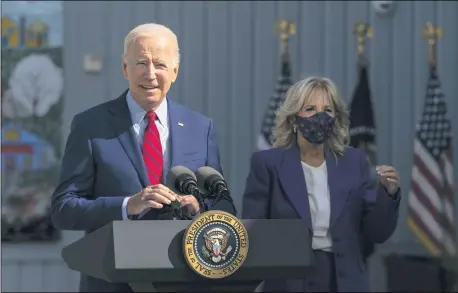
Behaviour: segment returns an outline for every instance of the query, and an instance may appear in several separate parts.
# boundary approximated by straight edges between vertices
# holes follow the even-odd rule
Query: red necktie
[[[143,158],[150,182],[151,185],[159,184],[161,181],[163,169],[163,158],[162,149],[159,132],[155,123],[156,115],[153,111],[149,111],[145,116],[148,120],[148,124],[145,130],[143,144]]]

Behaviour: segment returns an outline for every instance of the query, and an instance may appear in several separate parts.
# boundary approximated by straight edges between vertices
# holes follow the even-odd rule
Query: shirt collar
[[[146,114],[146,111],[136,103],[131,94],[129,89],[126,95],[127,104],[129,109],[132,121],[135,124],[140,124],[143,120]],[[161,125],[166,126],[168,115],[168,107],[167,98],[165,98],[158,107],[155,112],[159,121]]]

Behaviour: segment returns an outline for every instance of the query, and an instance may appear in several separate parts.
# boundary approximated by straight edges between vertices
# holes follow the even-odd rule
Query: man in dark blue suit
[[[167,93],[177,77],[179,65],[179,50],[177,38],[173,32],[164,26],[155,24],[145,24],[135,28],[126,36],[122,63],[124,75],[129,83],[129,89],[116,99],[94,107],[76,115],[73,119],[62,162],[60,180],[52,197],[52,221],[57,228],[65,230],[81,230],[87,233],[95,230],[115,220],[151,220],[162,218],[164,209],[173,201],[178,200],[181,204],[183,210],[193,217],[200,212],[198,201],[192,195],[178,195],[162,184],[168,169],[179,164],[194,171],[203,166],[209,166],[222,173],[217,142],[212,120],[198,113],[176,103],[166,97]],[[87,276],[82,276],[80,290],[84,292],[127,292],[131,291],[127,284],[114,284]],[[229,201],[223,199],[216,205],[208,208],[235,213]],[[131,241],[142,241],[140,238]]]

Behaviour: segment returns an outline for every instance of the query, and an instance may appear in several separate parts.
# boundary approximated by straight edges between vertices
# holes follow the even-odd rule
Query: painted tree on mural
[[[46,115],[42,117],[36,117],[35,122],[32,116],[21,117],[19,120],[18,117],[5,114],[6,109],[4,109],[2,104],[2,124],[3,124],[17,120],[28,130],[32,131],[41,137],[45,137],[51,144],[56,146],[56,155],[58,156],[62,155],[60,150],[62,142],[60,133],[61,129],[61,114],[63,110],[62,97],[55,104],[51,105]],[[9,87],[9,80],[16,65],[22,59],[30,54],[46,54],[52,61],[54,65],[62,70],[62,48],[35,48],[33,49],[21,50],[7,49],[2,51],[2,66],[1,77],[2,99],[2,103],[7,103],[6,100],[11,91]],[[64,94],[61,90],[61,96]]]
[[[63,81],[62,70],[54,64],[50,57],[46,54],[30,54],[18,62],[14,68],[9,79],[9,88],[11,92],[10,96],[13,101],[25,109],[21,112],[27,116],[40,117],[45,116],[53,105],[57,103],[60,99],[63,87]]]
[[[63,81],[61,65],[62,48],[31,48],[29,49],[6,49],[2,51],[2,139],[2,156],[2,188],[2,241],[17,241],[52,240],[59,237],[59,233],[53,227],[49,218],[50,199],[59,171],[59,159],[61,155],[61,122]],[[27,152],[30,148],[29,155],[20,152]]]

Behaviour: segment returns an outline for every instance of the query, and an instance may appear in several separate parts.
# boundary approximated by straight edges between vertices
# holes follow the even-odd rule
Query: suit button
[[[341,258],[343,256],[342,253],[338,252],[335,253],[336,257]]]
[[[344,277],[344,275],[345,275],[343,271],[339,271],[338,274],[339,277]]]

